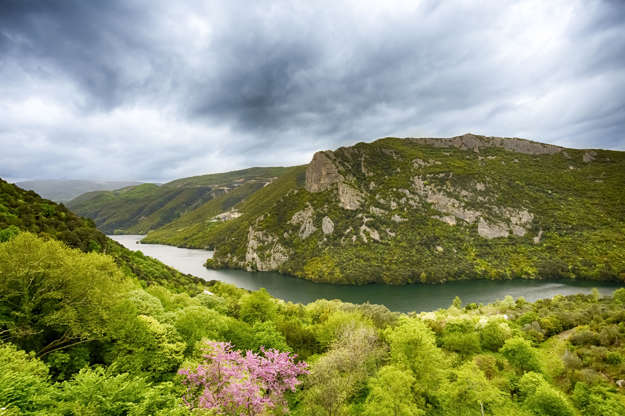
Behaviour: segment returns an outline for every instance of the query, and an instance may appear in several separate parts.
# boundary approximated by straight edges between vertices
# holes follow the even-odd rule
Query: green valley
[[[98,228],[108,234],[119,233],[140,234],[169,223],[185,213],[192,210],[217,197],[225,195],[234,190],[239,197],[243,198],[269,183],[282,174],[284,168],[253,168],[220,174],[204,175],[176,180],[162,185],[152,184],[144,184],[128,187],[113,191],[101,191],[91,192],[78,196],[68,203],[68,207],[78,214],[93,219]],[[239,198],[223,198],[219,210],[224,210],[237,203]]]

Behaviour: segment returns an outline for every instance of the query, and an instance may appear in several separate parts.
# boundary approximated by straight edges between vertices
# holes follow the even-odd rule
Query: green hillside
[[[46,241],[30,233],[21,232],[0,245],[0,415],[68,416],[73,415],[191,416],[196,415],[317,415],[530,416],[619,416],[625,414],[622,374],[625,369],[625,289],[617,289],[610,298],[593,295],[560,296],[531,303],[509,297],[489,305],[463,304],[457,297],[449,308],[418,314],[396,314],[379,305],[345,303],[320,299],[308,305],[292,304],[273,298],[265,291],[248,292],[220,282],[211,282],[209,292],[175,293],[158,285],[143,287],[120,271],[109,255],[84,253],[52,239]]]
[[[107,234],[118,233],[142,234],[167,224],[186,212],[194,210],[210,200],[227,194],[242,187],[248,191],[258,189],[280,175],[285,168],[252,168],[238,171],[179,179],[160,186],[153,184],[144,184],[111,191],[90,192],[79,196],[68,203],[68,207],[79,215],[93,219],[98,228]]]
[[[137,279],[145,285],[159,284],[176,291],[184,290],[192,293],[202,290],[204,282],[199,278],[183,274],[150,257],[145,256],[140,252],[130,251],[107,237],[96,228],[92,220],[79,217],[70,211],[63,205],[42,198],[33,191],[27,191],[0,179],[0,241],[8,240],[20,232],[31,232],[45,239],[59,240],[70,247],[86,252],[106,253],[112,256],[117,264],[127,275]]]
[[[521,278],[574,278],[625,281],[625,152],[569,149],[520,139],[484,137],[470,134],[449,139],[407,139],[389,138],[316,154],[309,166],[295,168],[234,208],[244,215],[224,222],[210,222],[218,210],[216,206],[204,216],[199,212],[150,233],[145,241],[200,247],[215,247],[216,253],[209,266],[277,271],[317,281],[352,284],[375,282],[398,284],[480,278],[498,279]]]

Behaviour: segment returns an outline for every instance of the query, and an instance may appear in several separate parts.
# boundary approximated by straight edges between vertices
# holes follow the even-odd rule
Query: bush
[[[535,349],[531,346],[531,342],[521,337],[515,337],[507,340],[506,341],[500,351],[512,365],[523,372],[530,371],[540,371],[540,364]]]
[[[511,332],[507,324],[499,321],[491,320],[480,330],[480,343],[483,349],[494,351],[498,351],[509,337]]]

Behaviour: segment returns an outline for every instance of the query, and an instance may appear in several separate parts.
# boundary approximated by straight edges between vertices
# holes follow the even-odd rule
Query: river
[[[183,273],[191,274],[207,280],[217,280],[229,283],[245,289],[254,290],[264,287],[272,296],[296,303],[308,303],[322,298],[329,299],[339,299],[345,302],[383,304],[393,311],[403,312],[418,311],[428,311],[448,307],[456,296],[460,297],[464,304],[473,302],[486,304],[502,299],[508,294],[516,298],[522,296],[528,301],[552,297],[559,294],[564,295],[583,293],[590,293],[593,287],[597,287],[601,294],[608,295],[621,286],[614,284],[594,282],[512,280],[502,281],[479,280],[450,282],[438,285],[413,284],[404,286],[392,286],[377,284],[362,286],[347,286],[318,283],[270,272],[247,272],[239,270],[208,270],[203,265],[206,259],[212,256],[212,252],[205,250],[180,248],[172,246],[156,244],[138,244],[144,235],[113,235],[109,237],[132,250],[141,250],[145,255],[153,257]]]

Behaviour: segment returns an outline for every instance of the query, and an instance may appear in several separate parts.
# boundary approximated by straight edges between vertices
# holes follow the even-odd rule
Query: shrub
[[[513,366],[524,372],[527,371],[540,371],[540,366],[536,352],[529,341],[521,337],[515,337],[507,340],[506,341],[500,351]]]

